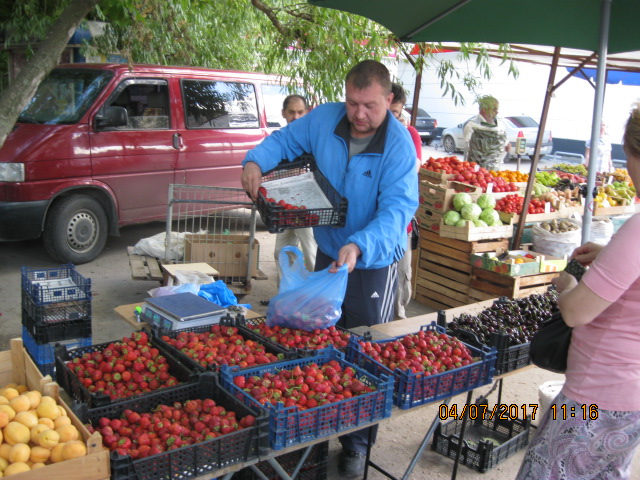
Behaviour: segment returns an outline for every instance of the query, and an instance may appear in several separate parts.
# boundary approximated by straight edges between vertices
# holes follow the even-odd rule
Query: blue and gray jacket
[[[349,201],[345,228],[325,227],[314,227],[314,235],[321,251],[332,258],[337,260],[339,248],[352,242],[358,245],[362,253],[356,264],[357,269],[372,269],[385,267],[402,258],[406,245],[406,233],[407,227],[418,206],[418,192],[415,149],[407,129],[388,112],[386,118],[363,153],[348,158],[350,128],[344,103],[331,103],[318,106],[306,115],[269,136],[255,148],[248,152],[243,163],[252,162],[258,164],[263,172],[273,169],[284,159],[291,161],[304,153],[310,153],[315,157],[318,168],[339,193]]]

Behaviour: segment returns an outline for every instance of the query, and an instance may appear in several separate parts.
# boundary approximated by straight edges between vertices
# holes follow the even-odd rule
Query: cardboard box
[[[416,217],[420,227],[420,229],[424,229],[439,233],[441,223],[442,215],[441,213],[430,209],[425,207],[424,205],[420,205],[417,212]]]
[[[435,185],[425,180],[419,181],[419,201],[424,207],[440,213],[444,213],[449,210],[453,209],[453,197],[458,193],[468,193],[474,202],[482,194],[482,188],[455,181],[449,182],[448,185]]]
[[[236,277],[247,278],[249,254],[249,235],[223,235],[191,234],[185,236],[185,261],[194,263],[199,262],[205,262],[217,270],[222,278]],[[259,251],[259,241],[254,238],[249,276],[254,276],[258,274]]]

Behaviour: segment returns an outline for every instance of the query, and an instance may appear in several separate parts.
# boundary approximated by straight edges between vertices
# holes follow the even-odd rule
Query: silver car
[[[520,131],[526,139],[526,147],[524,155],[533,157],[535,143],[537,137],[539,124],[532,118],[528,116],[521,115],[515,116],[501,117],[504,122],[506,129],[507,137],[511,144],[510,157],[516,159],[516,141]],[[471,118],[455,127],[444,129],[442,133],[442,144],[445,151],[449,153],[454,153],[457,151],[465,151],[467,147],[463,134],[464,127]],[[545,130],[541,147],[540,155],[541,159],[545,155],[552,153],[552,136],[551,131]]]

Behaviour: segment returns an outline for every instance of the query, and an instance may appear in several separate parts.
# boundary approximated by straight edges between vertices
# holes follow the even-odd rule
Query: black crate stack
[[[22,337],[25,347],[44,375],[55,373],[55,344],[64,344],[71,348],[92,345],[91,306],[91,280],[80,275],[71,263],[59,267],[46,269],[38,268],[22,267],[21,285],[22,317]]]

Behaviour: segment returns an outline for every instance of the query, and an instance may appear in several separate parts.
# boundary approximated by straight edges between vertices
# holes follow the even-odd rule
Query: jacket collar
[[[372,139],[363,154],[369,153],[380,154],[384,154],[385,141],[390,115],[388,112],[385,119],[375,132]],[[350,125],[346,113],[337,125],[334,131],[335,134],[343,139],[347,145],[349,145],[350,135]]]

